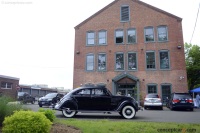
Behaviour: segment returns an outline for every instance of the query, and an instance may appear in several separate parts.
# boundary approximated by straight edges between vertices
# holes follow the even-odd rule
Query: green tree
[[[189,90],[193,89],[200,86],[200,47],[198,45],[194,45],[186,43],[185,44],[185,49],[186,65],[187,72],[188,86]]]

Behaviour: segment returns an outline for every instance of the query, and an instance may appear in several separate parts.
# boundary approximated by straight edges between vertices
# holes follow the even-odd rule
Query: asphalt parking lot
[[[185,123],[193,123],[200,124],[200,109],[194,109],[194,111],[182,110],[180,110],[172,111],[167,108],[163,107],[165,108],[163,110],[151,109],[142,111],[138,111],[134,119],[129,120],[127,121],[139,121],[158,122],[168,122]],[[90,120],[99,119],[107,119],[119,121],[124,120],[128,120],[126,119],[122,118],[118,113],[107,114],[97,113],[91,113],[93,114],[87,113],[78,113],[75,117],[75,118],[80,119],[86,119]],[[33,111],[37,111],[40,108],[37,103],[33,104],[27,104],[23,106],[25,106],[33,110]],[[56,117],[62,119],[68,119],[63,116],[61,111],[56,111]],[[48,107],[47,107],[43,107],[41,108],[48,109]]]

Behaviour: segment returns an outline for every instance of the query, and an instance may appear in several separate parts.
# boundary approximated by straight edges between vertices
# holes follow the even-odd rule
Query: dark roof
[[[167,15],[172,17],[178,20],[178,21],[182,21],[182,18],[179,17],[165,11],[153,6],[139,0],[130,0],[140,4],[152,9],[158,12],[160,12]],[[121,0],[115,0],[109,4],[94,14],[82,22],[73,28],[77,29],[78,28],[87,22],[91,19],[93,18],[108,8],[113,5],[117,2]]]

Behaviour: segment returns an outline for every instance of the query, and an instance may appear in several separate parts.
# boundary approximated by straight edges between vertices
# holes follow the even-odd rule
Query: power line
[[[196,26],[196,25],[198,18],[199,11],[200,7],[200,3],[199,2],[199,6],[197,14],[196,20],[193,32],[190,42],[190,45],[193,38],[194,33]]]

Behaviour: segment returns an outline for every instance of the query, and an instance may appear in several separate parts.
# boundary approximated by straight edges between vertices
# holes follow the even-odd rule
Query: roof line
[[[0,78],[5,78],[9,79],[20,80],[20,78],[12,77],[10,76],[0,75]]]
[[[146,3],[139,0],[131,0],[133,1],[143,5],[157,11],[165,14],[172,17],[177,19],[178,21],[182,21],[182,18],[181,18],[170,13],[160,9],[151,5]],[[74,29],[78,29],[79,27],[87,22],[91,19],[105,10],[120,0],[115,0],[100,10],[98,11],[94,14],[88,18],[81,22],[81,23],[74,27]]]
[[[99,14],[109,7],[111,6],[118,1],[120,0],[116,0],[112,2],[103,8],[98,11],[94,14],[85,20],[81,22],[81,23],[74,27],[76,29],[77,29],[82,25],[84,24],[95,16]]]
[[[163,10],[151,5],[146,3],[139,0],[137,1],[135,2],[137,2],[147,7],[148,7],[157,11],[165,14],[175,18],[180,21],[183,19],[179,17],[168,12]],[[131,0],[133,1],[135,0]]]

